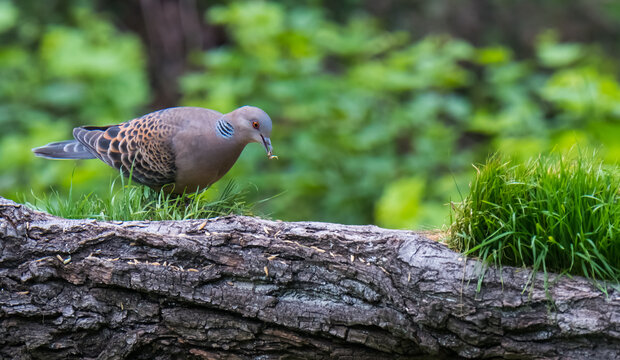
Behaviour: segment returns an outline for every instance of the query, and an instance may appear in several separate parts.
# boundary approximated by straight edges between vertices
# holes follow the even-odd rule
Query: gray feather
[[[32,149],[32,150],[36,156],[49,159],[95,159],[96,157],[82,144],[75,140],[66,140],[68,141],[55,142],[39,147]]]

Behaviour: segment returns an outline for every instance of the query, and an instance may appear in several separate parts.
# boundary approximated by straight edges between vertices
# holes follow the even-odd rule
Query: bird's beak
[[[271,141],[269,137],[265,137],[261,134],[262,141],[266,151],[269,159],[275,158],[277,159],[278,157],[272,153],[272,148]]]

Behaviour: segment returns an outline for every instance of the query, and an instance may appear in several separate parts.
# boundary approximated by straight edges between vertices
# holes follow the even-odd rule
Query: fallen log
[[[481,264],[466,259],[446,247],[415,232],[314,222],[291,223],[238,216],[201,220],[151,222],[108,222],[61,219],[0,198],[0,359],[161,359],[184,358],[209,359],[283,358],[420,359],[437,358],[576,359],[580,358],[613,359],[620,353],[620,294],[613,290],[606,296],[581,277],[552,277],[548,295],[539,274],[531,291],[522,291],[531,272],[518,268],[488,269],[480,293],[475,290]]]

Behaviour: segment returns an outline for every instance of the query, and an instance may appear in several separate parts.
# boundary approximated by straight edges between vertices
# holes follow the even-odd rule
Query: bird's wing
[[[124,175],[129,176],[135,181],[145,185],[157,187],[174,182],[176,173],[175,156],[172,144],[172,138],[177,128],[176,122],[168,121],[170,115],[167,110],[161,110],[121,124],[101,127],[79,127],[74,129],[73,134],[75,139],[93,151],[96,156],[107,164],[122,171]]]

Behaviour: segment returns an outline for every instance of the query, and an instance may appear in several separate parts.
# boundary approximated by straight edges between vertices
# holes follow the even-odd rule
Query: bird
[[[270,160],[278,157],[273,155],[271,142],[272,122],[268,114],[260,108],[252,106],[244,106],[226,114],[210,109],[195,107],[174,107],[152,112],[141,117],[115,125],[101,126],[81,126],[73,129],[73,140],[54,142],[32,149],[36,156],[49,159],[98,159],[121,172],[125,176],[140,184],[148,186],[158,191],[163,188],[165,192],[176,194],[188,193],[206,189],[227,173],[234,164],[247,144],[255,142],[263,145]]]

